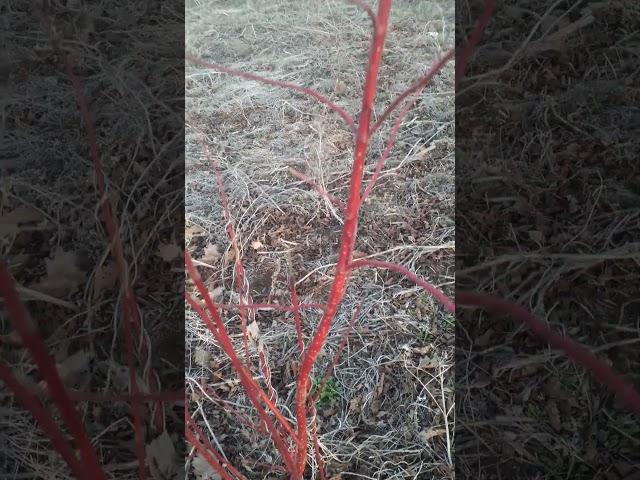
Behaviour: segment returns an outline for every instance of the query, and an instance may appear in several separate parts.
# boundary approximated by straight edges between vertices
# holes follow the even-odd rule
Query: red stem
[[[418,93],[424,89],[438,72],[443,68],[446,63],[454,57],[455,51],[451,50],[442,57],[436,60],[426,74],[415,82],[407,89],[398,96],[386,109],[371,129],[371,135],[372,135],[379,130],[384,122],[388,117],[406,97],[414,93]]]
[[[532,332],[555,348],[561,350],[570,358],[583,367],[599,382],[611,389],[618,397],[621,402],[638,415],[640,415],[640,393],[618,373],[599,359],[591,352],[569,338],[556,333],[548,327],[546,323],[539,319],[523,308],[511,302],[488,295],[471,292],[463,291],[456,293],[456,300],[462,305],[479,307],[495,315],[506,315],[527,325]]]
[[[7,269],[6,265],[0,263],[0,297],[4,298],[7,312],[13,326],[20,336],[24,345],[26,346],[48,387],[52,398],[56,404],[81,453],[81,458],[87,473],[96,479],[105,479],[104,475],[96,454],[82,423],[55,367],[55,363],[48,353],[45,344],[36,327],[20,300]]]
[[[315,191],[322,197],[326,199],[331,203],[337,208],[344,210],[344,205],[340,199],[325,190],[314,182],[309,177],[298,171],[290,167],[289,171],[291,175],[302,181],[306,183]]]
[[[362,305],[358,305],[354,311],[348,325],[343,334],[342,340],[331,362],[327,367],[319,385],[312,399],[313,402],[317,401],[321,393],[324,389],[328,381],[331,377],[342,352],[348,343],[349,336],[359,316]]]
[[[223,457],[211,443],[200,427],[196,423],[188,411],[185,409],[185,419],[186,417],[187,428],[190,428],[202,439],[200,443],[202,445],[215,457],[218,462],[239,480],[247,480],[245,476],[240,473],[228,460]]]
[[[311,89],[286,82],[273,80],[250,73],[229,68],[222,65],[207,62],[187,53],[185,57],[187,61],[200,66],[238,77],[255,81],[277,87],[288,89],[311,96],[319,102],[323,104],[343,118],[343,119],[353,132],[355,129],[354,119],[343,109],[329,100],[321,94]]]
[[[295,465],[286,445],[280,433],[267,414],[260,402],[260,397],[267,404],[277,419],[279,414],[278,410],[269,399],[236,355],[232,342],[204,284],[194,265],[189,253],[185,251],[185,264],[188,271],[207,307],[206,312],[198,302],[185,292],[186,300],[207,326],[229,358],[240,379],[242,385],[249,399],[256,409],[260,417],[265,424],[289,472],[295,472]],[[288,422],[280,415],[279,420],[283,426],[288,426]]]
[[[96,177],[97,189],[100,196],[102,218],[104,223],[111,246],[111,252],[116,261],[120,278],[120,286],[124,293],[123,310],[123,324],[125,336],[125,344],[130,381],[130,387],[135,396],[137,389],[137,383],[135,371],[135,355],[133,345],[133,336],[130,330],[131,322],[137,320],[137,308],[134,294],[129,284],[127,273],[128,269],[120,237],[116,225],[115,217],[110,200],[106,194],[106,189],[104,175],[97,144],[97,139],[95,127],[79,77],[74,72],[72,59],[67,56],[66,65],[67,74],[71,81],[85,129],[88,143]],[[133,397],[131,404],[131,412],[133,419],[139,477],[142,480],[146,479],[145,458],[145,448],[141,422],[140,403]],[[141,327],[140,322],[136,322],[136,327]]]
[[[325,469],[325,464],[321,453],[318,432],[317,412],[315,406],[314,401],[309,401],[309,413],[312,418],[311,427],[311,434],[313,439],[314,451],[316,462],[318,466],[318,471],[320,480],[326,480]]]
[[[445,308],[449,313],[455,313],[455,303],[447,297],[441,290],[425,281],[403,266],[389,262],[370,259],[361,259],[359,260],[355,260],[350,266],[351,269],[366,267],[383,268],[401,274],[425,290],[438,300]]]
[[[372,26],[375,30],[376,21],[376,18],[374,13],[370,6],[365,2],[362,0],[347,0],[347,2],[355,6],[356,6],[366,13],[370,19],[372,24]]]
[[[290,312],[295,310],[293,306],[275,304],[261,303],[258,304],[246,304],[245,307],[249,309],[255,309],[253,310],[264,309],[268,309],[285,312]],[[324,310],[325,305],[316,303],[310,304],[303,304],[305,303],[297,305],[299,309],[313,309]],[[222,304],[214,304],[217,309],[222,310],[236,310],[240,308],[240,305]]]
[[[199,441],[193,433],[187,428],[185,431],[186,440],[195,447],[198,452],[203,457],[216,473],[220,476],[222,480],[234,480],[222,466],[213,454],[214,450],[208,449],[203,443]]]
[[[298,303],[297,294],[295,286],[295,282],[291,281],[291,285],[290,286],[294,317],[295,326],[298,343],[299,351],[302,356],[304,349],[304,342],[302,332],[302,326],[300,314],[299,309],[300,308]]]
[[[470,58],[481,38],[483,33],[492,17],[496,2],[496,0],[486,0],[484,10],[478,22],[460,56],[456,60],[456,78],[455,83],[456,89],[466,73],[467,66]]]
[[[378,160],[373,174],[362,195],[360,203],[363,204],[373,188],[392,149],[401,125],[410,108],[413,106],[414,101],[409,102],[405,105],[397,118],[391,133],[387,144],[382,154]]]
[[[77,478],[89,480],[93,478],[90,473],[85,470],[68,443],[63,432],[56,424],[52,416],[31,391],[24,387],[16,377],[12,373],[10,368],[0,359],[0,379],[10,390],[21,405],[31,413],[45,434],[49,439],[53,447],[58,451]]]
[[[241,251],[238,242],[237,237],[231,216],[228,201],[219,167],[214,156],[210,154],[208,147],[202,135],[201,145],[207,157],[209,157],[215,176],[223,209],[223,213],[226,223],[226,229],[235,257],[236,289],[239,296],[239,312],[241,323],[241,329],[243,336],[243,344],[246,363],[248,367],[250,363],[248,340],[246,309],[243,304],[245,295],[249,297],[245,284],[245,273],[241,258]]]
[[[129,402],[134,398],[141,402],[146,401],[159,401],[167,403],[181,402],[184,401],[184,391],[168,392],[161,392],[143,393],[139,392],[134,394],[132,393],[84,392],[71,390],[69,394],[72,399],[77,402]]]
[[[303,359],[297,383],[296,396],[296,413],[298,429],[298,443],[296,479],[302,479],[306,460],[307,448],[306,403],[311,371],[327,336],[332,321],[344,294],[350,271],[350,264],[356,236],[360,203],[360,192],[369,138],[369,131],[373,105],[376,95],[378,74],[386,35],[391,5],[391,0],[379,0],[376,28],[371,46],[367,73],[363,90],[362,105],[357,134],[348,200],[345,211],[345,215],[339,254],[334,280],[324,313],[321,319],[316,333],[307,349]]]

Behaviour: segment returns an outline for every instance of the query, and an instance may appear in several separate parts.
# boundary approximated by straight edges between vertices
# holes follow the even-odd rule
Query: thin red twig
[[[300,314],[300,307],[298,301],[297,294],[294,281],[291,281],[290,284],[291,295],[294,317],[295,326],[298,343],[299,352],[302,355],[304,351],[304,342],[302,332],[302,326]]]
[[[222,65],[207,62],[192,55],[186,54],[185,58],[190,62],[203,67],[238,77],[247,79],[277,87],[288,89],[311,96],[319,102],[325,105],[340,116],[350,128],[353,132],[355,129],[355,124],[353,118],[343,109],[319,93],[314,90],[296,85],[291,83],[274,80],[250,73],[229,68]]]
[[[289,171],[291,175],[300,180],[308,184],[314,191],[327,200],[337,208],[344,210],[344,205],[342,201],[335,196],[328,192],[318,185],[311,179],[307,176],[300,172],[290,167]]]
[[[196,448],[197,452],[201,455],[218,475],[220,476],[222,480],[235,480],[225,469],[213,454],[215,450],[209,449],[188,429],[185,429],[185,436],[187,441]]]
[[[198,436],[202,439],[201,442],[208,451],[213,454],[213,455],[220,464],[223,467],[235,476],[235,480],[247,480],[245,476],[238,471],[227,459],[223,457],[211,443],[202,430],[196,423],[187,410],[185,410],[187,428],[189,428]]]
[[[325,465],[320,447],[318,432],[317,412],[315,406],[314,401],[310,400],[309,405],[309,411],[311,418],[311,433],[313,441],[314,450],[314,454],[318,468],[318,472],[320,480],[325,480],[326,478],[325,469],[326,471]]]
[[[389,262],[371,259],[359,259],[350,264],[350,268],[354,269],[364,267],[383,268],[401,274],[428,292],[442,304],[448,312],[455,313],[455,303],[445,295],[441,290],[425,281],[403,266]]]
[[[494,8],[496,4],[496,0],[486,0],[484,10],[475,27],[467,43],[459,57],[456,60],[456,74],[455,83],[456,89],[466,73],[467,66],[470,58],[481,38],[483,33],[492,17]]]
[[[185,291],[185,299],[207,326],[218,342],[231,362],[233,367],[238,375],[245,392],[267,428],[274,443],[287,467],[288,471],[295,472],[295,465],[281,434],[271,420],[260,402],[260,396],[276,416],[279,412],[247,370],[236,354],[229,336],[221,319],[201,278],[194,265],[189,253],[185,251],[185,264],[188,271],[207,307],[207,311]],[[284,420],[282,424],[289,423]]]
[[[243,336],[243,342],[245,358],[245,362],[249,365],[250,359],[249,354],[246,309],[243,304],[245,296],[249,297],[248,290],[245,284],[245,271],[242,262],[241,252],[234,226],[231,216],[227,197],[221,173],[217,162],[214,156],[210,154],[209,150],[203,135],[200,142],[205,154],[210,160],[214,173],[223,209],[223,213],[226,223],[226,230],[235,256],[234,268],[236,279],[236,289],[239,296],[240,307],[239,311],[241,322],[241,328]],[[249,298],[249,303],[252,303]],[[248,311],[253,313],[253,310]]]
[[[272,310],[286,312],[291,312],[295,310],[293,306],[274,304],[260,303],[258,304],[245,304],[244,306],[249,309],[258,310]],[[298,304],[298,309],[311,309],[324,310],[325,305],[316,303]],[[217,309],[222,310],[237,310],[241,307],[239,305],[225,304],[214,304]]]
[[[570,358],[583,367],[599,382],[611,389],[623,404],[640,416],[640,392],[632,385],[625,380],[623,376],[618,373],[599,359],[591,352],[566,336],[559,335],[549,328],[547,324],[533,315],[525,309],[509,301],[484,294],[464,291],[456,293],[456,300],[462,305],[481,308],[495,315],[504,315],[524,323],[537,336],[555,348],[561,350]]]
[[[317,401],[321,393],[326,386],[328,381],[331,377],[342,352],[348,343],[349,336],[360,314],[361,309],[361,305],[358,305],[353,313],[349,323],[342,336],[341,342],[331,362],[327,367],[317,389],[313,397],[313,402]]]
[[[347,2],[359,8],[367,14],[371,21],[373,27],[375,30],[376,22],[376,17],[371,7],[363,0],[347,0]]]
[[[86,471],[79,461],[66,439],[64,434],[55,422],[52,416],[31,391],[24,387],[18,379],[13,374],[8,366],[0,359],[0,379],[13,394],[20,404],[33,415],[42,430],[49,439],[51,444],[69,466],[76,477],[80,479],[91,480],[93,477]]]
[[[379,130],[384,122],[403,100],[413,93],[418,93],[424,89],[438,72],[444,67],[444,65],[454,57],[455,51],[451,50],[443,56],[435,61],[427,73],[394,99],[394,100],[385,110],[370,130],[372,135]]]
[[[51,397],[57,406],[65,423],[69,429],[81,454],[81,458],[87,472],[96,479],[105,479],[104,475],[96,454],[73,403],[64,386],[55,367],[55,363],[47,351],[46,345],[21,301],[5,264],[3,262],[0,266],[0,297],[4,298],[6,311],[12,324],[30,353],[43,378],[47,383]]]
[[[83,90],[79,77],[75,73],[72,58],[67,56],[66,65],[66,72],[72,84],[85,130],[96,177],[97,189],[100,197],[102,217],[111,245],[111,252],[116,260],[120,279],[121,289],[124,293],[123,310],[123,325],[125,337],[125,344],[129,373],[130,387],[133,393],[137,393],[137,382],[135,370],[135,357],[131,327],[131,322],[137,320],[137,307],[134,294],[128,282],[128,269],[119,233],[116,226],[115,215],[110,201],[106,194],[105,179],[98,149],[95,125],[89,110],[88,102]],[[145,457],[145,447],[141,421],[140,402],[134,397],[131,402],[131,413],[133,418],[139,479],[145,480],[146,476]],[[141,328],[139,320],[135,325]]]
[[[365,189],[362,195],[360,203],[363,204],[373,188],[392,149],[395,143],[396,138],[403,120],[415,101],[408,102],[403,108],[397,118],[384,151],[378,159],[374,172]]]
[[[184,401],[184,391],[168,392],[157,392],[145,393],[141,392],[135,393],[86,392],[76,391],[73,390],[68,392],[72,399],[77,402],[129,402],[134,398],[142,402],[154,401],[159,401],[167,403],[175,403]]]

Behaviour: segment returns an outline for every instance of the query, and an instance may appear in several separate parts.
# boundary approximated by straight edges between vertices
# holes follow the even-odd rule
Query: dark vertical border
[[[459,85],[456,103],[456,263],[458,310],[456,340],[456,470],[458,478],[537,478],[606,479],[633,478],[640,474],[640,431],[638,427],[638,401],[629,388],[640,385],[639,322],[640,296],[639,250],[640,227],[640,127],[638,49],[640,7],[635,2],[513,1],[497,3],[495,13],[471,61],[466,79]],[[492,312],[469,306],[475,298],[467,292],[488,293],[525,308],[538,318],[537,333],[515,316]],[[457,3],[457,36],[461,47],[483,9],[482,0]],[[595,367],[610,365],[627,384],[627,400],[602,383],[618,381],[610,371],[594,378]],[[595,354],[575,362],[578,351],[568,338]],[[545,326],[561,336],[543,340]]]
[[[2,354],[3,389],[14,385],[12,376],[27,386],[26,394],[36,398],[77,449],[79,444],[69,423],[60,418],[42,380],[49,380],[43,369],[34,368],[30,344],[19,335],[19,322],[9,308],[10,291],[16,291],[44,343],[90,440],[105,478],[173,478],[183,470],[184,312],[184,272],[182,267],[184,239],[184,1],[123,1],[44,0],[3,2],[0,8],[3,24],[0,74],[3,88],[0,211],[0,245],[4,272],[9,272],[1,303]],[[0,471],[21,478],[70,478],[63,458],[56,453],[31,415],[34,409],[3,392]],[[99,478],[90,468],[84,452],[79,455],[85,478]]]

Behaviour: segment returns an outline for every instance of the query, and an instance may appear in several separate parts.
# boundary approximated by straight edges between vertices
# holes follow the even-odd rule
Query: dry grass
[[[0,256],[7,260],[15,280],[61,371],[68,373],[67,388],[93,392],[127,391],[126,357],[123,346],[117,274],[100,217],[93,166],[73,90],[64,68],[65,55],[72,54],[96,125],[109,196],[121,223],[121,232],[129,267],[129,279],[137,291],[147,339],[153,346],[153,353],[141,359],[156,369],[162,379],[160,389],[175,390],[182,387],[182,359],[166,352],[182,351],[180,327],[182,323],[182,300],[176,287],[183,279],[182,272],[157,259],[160,243],[181,243],[183,218],[182,119],[179,113],[180,98],[171,64],[183,54],[156,39],[182,27],[170,11],[151,8],[144,12],[129,1],[110,2],[109,9],[83,2],[52,2],[54,30],[48,32],[33,13],[32,2],[8,2],[2,4],[4,72],[3,137],[0,166],[0,217],[20,208],[31,209],[37,219],[33,224],[0,234]],[[52,453],[29,415],[19,409],[11,395],[0,392],[0,446],[0,478],[71,478],[61,459]],[[138,478],[133,449],[133,432],[126,402],[80,402],[78,407],[110,479]],[[4,310],[0,315],[2,359],[33,388],[41,380],[22,344],[17,344]],[[62,250],[66,253],[55,272],[47,272],[47,263]],[[169,432],[182,434],[181,422],[167,421]],[[40,292],[42,280],[49,281],[45,296]],[[157,434],[148,430],[146,442]]]
[[[219,252],[201,271],[220,303],[238,303],[229,267],[228,246],[217,189],[210,164],[196,138],[201,131],[220,167],[243,252],[243,260],[254,302],[290,303],[287,280],[295,279],[301,303],[324,302],[330,283],[342,221],[332,205],[288,174],[290,166],[302,171],[334,195],[344,198],[352,154],[349,133],[336,116],[306,98],[259,84],[187,67],[187,247],[196,259],[204,257],[208,246],[216,245]],[[357,304],[363,306],[352,337],[336,369],[330,394],[318,407],[321,446],[330,473],[342,473],[344,478],[450,478],[453,474],[453,407],[452,374],[453,320],[417,289],[391,273],[357,272],[339,312],[314,377],[322,375]],[[369,37],[367,18],[356,9],[337,1],[193,3],[187,11],[187,51],[204,59],[316,89],[352,113],[357,111]],[[401,263],[450,292],[453,279],[453,68],[451,64],[430,86],[404,126],[384,174],[363,209],[357,251]],[[232,409],[251,414],[231,369],[195,314],[187,320],[187,378],[196,419],[230,460],[251,478],[265,478],[264,465],[276,460],[267,443],[221,408],[219,399],[205,394],[196,384],[202,380],[221,398],[233,403]],[[453,3],[399,1],[394,4],[377,105],[384,106],[429,67],[434,57],[453,45]],[[268,353],[279,406],[291,412],[298,355],[292,314],[259,311],[256,315],[261,339]],[[304,337],[309,340],[320,313],[307,309],[303,313]],[[224,318],[240,346],[239,315],[229,311]],[[371,146],[371,171],[384,137],[378,136]]]
[[[543,2],[525,11],[519,2],[509,1],[497,8],[490,34],[457,98],[457,180],[460,191],[457,222],[458,249],[466,254],[455,268],[459,283],[467,288],[494,292],[527,307],[557,330],[588,346],[636,385],[640,384],[638,353],[638,315],[639,203],[637,151],[638,91],[637,46],[638,8],[624,2]],[[614,401],[608,390],[592,381],[585,371],[507,320],[469,314],[459,316],[457,370],[458,468],[462,476],[477,478],[631,478],[639,472],[637,419]]]

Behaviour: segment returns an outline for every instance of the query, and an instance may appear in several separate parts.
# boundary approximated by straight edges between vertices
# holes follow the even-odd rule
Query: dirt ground
[[[200,143],[200,134],[219,165],[239,240],[253,302],[291,303],[287,282],[295,280],[301,303],[323,303],[330,285],[341,227],[340,215],[330,204],[288,173],[292,166],[341,199],[345,197],[353,150],[348,129],[337,116],[304,96],[187,65],[186,92],[186,243],[211,291],[218,302],[237,304],[222,207],[211,164]],[[332,358],[354,309],[361,304],[361,314],[329,385],[317,404],[321,448],[332,479],[429,479],[453,477],[453,346],[454,320],[420,290],[393,273],[356,271],[313,376],[318,379]],[[190,1],[187,10],[187,52],[205,60],[318,89],[355,116],[358,110],[369,37],[367,16],[342,1]],[[427,89],[403,126],[383,176],[363,208],[356,250],[358,254],[398,262],[452,294],[454,237],[454,140],[453,65],[448,65]],[[278,462],[275,450],[228,411],[251,412],[226,359],[195,314],[187,312],[187,389],[195,419],[231,462],[252,479],[281,478],[267,467]],[[438,54],[453,46],[453,2],[397,0],[394,4],[381,74],[377,113],[426,69]],[[279,406],[293,419],[294,373],[299,360],[292,314],[263,310],[256,312],[259,339],[266,347]],[[309,340],[319,319],[319,311],[303,310],[304,339]],[[224,320],[240,346],[240,322],[237,312],[226,312]],[[367,179],[388,132],[388,127],[372,142]],[[197,457],[187,465],[195,479],[210,476]],[[313,463],[310,478],[317,478],[317,466]]]

